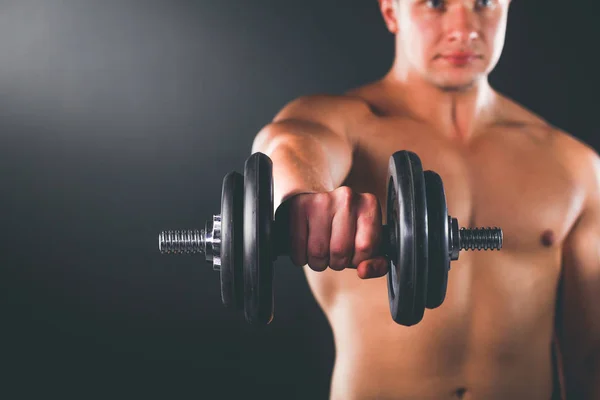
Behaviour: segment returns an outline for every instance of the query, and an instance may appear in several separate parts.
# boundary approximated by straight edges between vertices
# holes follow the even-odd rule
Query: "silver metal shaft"
[[[212,220],[206,223],[205,229],[199,230],[172,230],[162,231],[159,235],[159,251],[163,254],[204,254],[207,262],[212,263],[215,270],[219,270],[221,263],[220,250],[221,252],[221,215],[215,215]]]
[[[206,248],[205,231],[203,230],[168,230],[160,233],[159,238],[159,249],[162,254],[194,254],[199,253],[204,254]]]

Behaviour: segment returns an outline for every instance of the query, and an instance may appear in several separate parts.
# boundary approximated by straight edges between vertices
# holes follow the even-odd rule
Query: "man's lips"
[[[450,53],[443,54],[439,57],[453,64],[462,65],[466,64],[480,58],[482,58],[475,53],[471,52],[454,52]]]

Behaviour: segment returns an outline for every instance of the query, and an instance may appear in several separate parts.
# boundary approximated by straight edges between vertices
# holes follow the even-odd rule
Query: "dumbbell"
[[[394,153],[389,159],[387,176],[386,209],[387,224],[383,225],[381,254],[388,258],[390,267],[387,276],[389,305],[392,318],[398,325],[411,326],[421,321],[425,310],[439,307],[445,299],[451,261],[458,260],[460,250],[501,250],[503,241],[503,234],[501,228],[459,228],[458,220],[448,214],[445,193],[441,177],[433,171],[423,171],[422,163],[415,153],[405,150]],[[279,219],[281,205],[274,219],[272,160],[264,154],[255,152],[245,162],[243,175],[232,171],[223,178],[221,197],[221,213],[212,217],[202,230],[164,231],[159,234],[159,251],[164,254],[204,254],[207,262],[212,263],[214,269],[220,271],[221,299],[224,306],[239,310],[243,309],[247,322],[255,324],[269,324],[274,316],[273,264],[279,256],[289,255],[289,231],[284,212]]]

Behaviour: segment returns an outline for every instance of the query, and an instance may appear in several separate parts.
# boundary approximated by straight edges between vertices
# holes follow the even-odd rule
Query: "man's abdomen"
[[[355,271],[308,273],[309,282],[318,300],[321,280],[335,280],[329,288],[335,290],[327,304],[321,304],[332,326],[336,349],[336,358],[331,386],[331,399],[496,399],[550,399],[552,388],[551,344],[553,329],[554,305],[557,268],[541,264],[550,260],[538,260],[526,266],[520,262],[530,258],[508,253],[500,255],[464,254],[452,265],[447,297],[443,305],[435,310],[426,310],[424,320],[411,328],[398,325],[390,317],[387,295],[386,278],[362,281],[355,276]],[[509,263],[519,259],[520,264]]]

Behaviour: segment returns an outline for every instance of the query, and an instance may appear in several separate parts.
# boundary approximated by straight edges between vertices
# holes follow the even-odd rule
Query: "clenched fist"
[[[299,194],[285,201],[278,209],[278,216],[283,209],[288,227],[289,241],[287,245],[292,262],[298,266],[308,265],[312,270],[323,271],[328,267],[337,271],[349,268],[356,268],[358,276],[363,279],[385,276],[388,270],[388,261],[380,252],[382,229],[381,207],[375,195],[367,193],[358,193],[344,186],[330,192]]]

